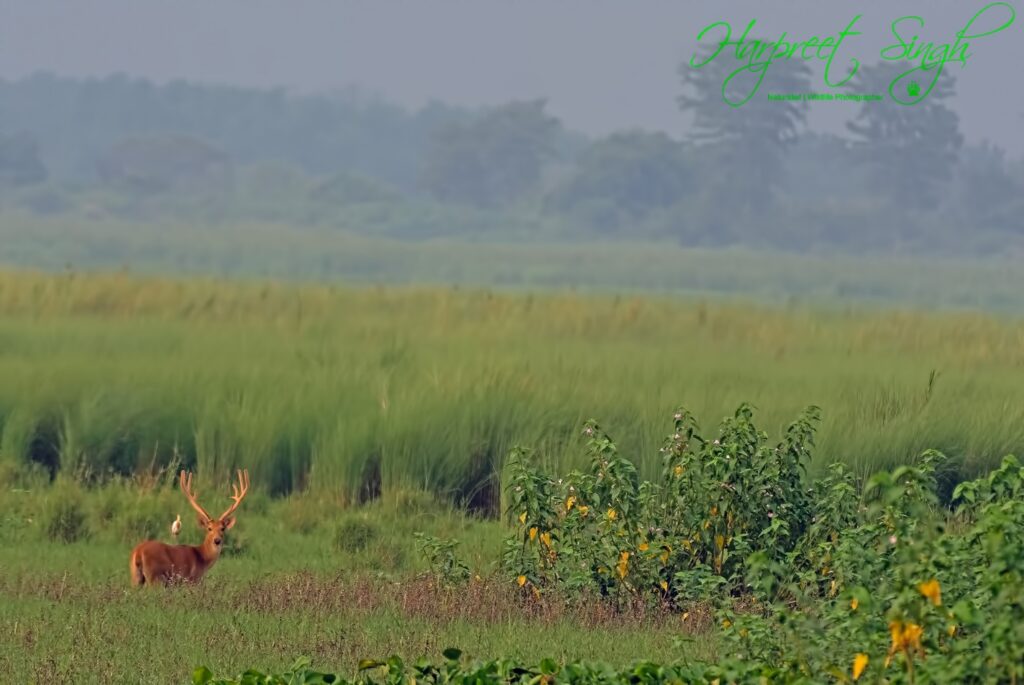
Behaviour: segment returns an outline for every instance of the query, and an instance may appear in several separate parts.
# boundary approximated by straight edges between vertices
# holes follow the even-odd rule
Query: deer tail
[[[145,584],[145,578],[142,569],[142,563],[140,550],[137,547],[132,553],[130,559],[130,568],[131,582],[133,586],[140,586]]]

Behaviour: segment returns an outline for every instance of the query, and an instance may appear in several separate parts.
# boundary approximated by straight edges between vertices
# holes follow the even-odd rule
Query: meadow
[[[751,596],[791,606],[797,596],[837,613],[872,573],[889,579],[876,597],[870,623],[875,669],[884,657],[885,610],[928,598],[914,588],[936,572],[949,593],[994,587],[989,576],[968,577],[949,570],[999,569],[968,544],[1001,521],[980,503],[1003,507],[1012,470],[967,514],[944,508],[959,481],[993,472],[1007,454],[1024,452],[1024,323],[994,314],[734,302],[658,297],[512,293],[449,287],[364,287],[8,270],[0,276],[0,598],[0,671],[11,682],[183,682],[197,665],[228,675],[252,667],[281,671],[301,655],[351,677],[362,658],[434,656],[453,646],[476,658],[600,659],[621,667],[637,659],[716,661],[746,653],[751,664],[776,662],[733,641],[774,634],[771,629],[744,622]],[[173,515],[189,511],[172,479],[179,466],[197,471],[201,498],[224,498],[231,468],[249,468],[254,486],[223,559],[201,586],[140,594],[128,588],[127,557],[134,543],[150,535],[166,540]],[[765,463],[748,487],[779,487],[790,530],[741,507],[717,529],[689,498],[669,498],[680,474],[701,472],[691,490],[720,493],[734,471],[714,471],[724,455],[680,447],[677,437],[689,430],[711,436],[726,417],[742,426],[722,429],[721,440]],[[812,443],[782,469],[736,410],[751,402],[756,423],[776,440],[809,404],[822,408]],[[919,550],[856,558],[890,533],[929,544],[926,564]],[[596,473],[625,455],[623,489],[604,493],[576,470]],[[969,639],[1010,605],[975,598],[986,611],[957,617]],[[693,541],[664,558],[649,536],[672,521],[672,539]],[[417,532],[458,542],[456,563],[439,547],[418,549]],[[811,525],[810,513],[819,505],[835,514],[834,529]],[[578,498],[576,486],[600,516],[582,522]],[[956,539],[929,532],[932,520],[962,532]],[[713,519],[725,521],[727,500],[715,499]],[[997,639],[985,664],[1007,658]],[[921,465],[921,454],[934,447],[946,455]],[[948,658],[975,653],[968,638]],[[185,540],[198,542],[198,533],[187,519]],[[747,636],[720,631],[724,620]],[[790,638],[811,640],[812,626]],[[643,565],[622,553],[649,555]],[[827,640],[813,654],[834,653]],[[864,491],[864,514],[853,504]]]
[[[749,247],[684,247],[667,238],[623,241],[560,233],[545,225],[482,227],[488,216],[484,212],[460,235],[393,236],[364,230],[374,217],[356,215],[337,225],[317,226],[291,222],[201,218],[119,219],[82,213],[42,216],[0,208],[0,263],[9,267],[114,271],[128,265],[138,273],[361,284],[450,285],[524,292],[534,289],[569,289],[593,294],[680,295],[716,298],[738,298],[774,304],[795,301],[832,306],[855,302],[870,306],[908,306],[918,309],[978,309],[1020,316],[1024,311],[1024,272],[1019,267],[1020,255],[999,239],[973,257],[954,251],[943,254],[882,250],[865,254],[836,252],[801,241],[803,253],[771,250],[752,236]]]
[[[352,513],[324,507],[305,497],[275,500],[255,492],[246,502],[223,558],[199,586],[147,592],[129,587],[127,561],[132,546],[147,536],[171,542],[168,526],[178,512],[186,523],[179,542],[198,545],[202,538],[184,500],[169,478],[155,482],[138,480],[83,491],[70,483],[33,491],[5,491],[0,502],[0,605],[0,680],[6,683],[185,683],[195,668],[203,663],[224,672],[240,672],[253,666],[280,671],[304,655],[318,666],[353,674],[360,659],[394,654],[437,655],[454,643],[479,658],[498,653],[524,658],[542,652],[557,658],[609,658],[624,665],[639,655],[669,652],[710,655],[713,641],[704,639],[696,650],[673,646],[686,629],[678,617],[640,609],[627,615],[554,603],[527,607],[519,600],[515,585],[493,575],[502,533],[500,526],[461,515],[421,493],[398,493]],[[461,555],[475,570],[469,587],[446,587],[424,574],[428,569],[413,542],[416,531],[459,538]],[[219,504],[224,488],[207,488],[202,500]],[[79,525],[68,510],[84,515]]]
[[[614,437],[649,476],[657,462],[657,447],[676,407],[683,406],[712,426],[742,401],[754,404],[761,422],[774,432],[807,404],[821,406],[824,414],[818,447],[824,459],[844,461],[861,474],[908,461],[929,447],[945,451],[958,473],[975,474],[1024,446],[1024,323],[984,314],[822,309],[630,297],[590,297],[573,294],[506,294],[454,288],[344,288],[340,286],[147,278],[121,274],[92,275],[9,272],[0,276],[0,462],[9,470],[28,464],[89,479],[128,474],[176,460],[222,480],[236,467],[250,468],[254,481],[274,496],[305,489],[345,501],[371,498],[381,491],[397,487],[427,490],[491,515],[500,509],[497,495],[503,457],[515,443],[536,446],[553,466],[579,464],[580,426],[590,417],[614,427]]]

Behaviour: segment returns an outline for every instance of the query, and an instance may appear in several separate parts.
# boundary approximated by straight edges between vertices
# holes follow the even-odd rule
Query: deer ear
[[[235,524],[236,518],[232,516],[222,521],[225,527],[225,530],[230,530]]]
[[[197,518],[197,522],[199,527],[205,529],[208,525],[210,523],[209,519],[204,516],[200,515]]]

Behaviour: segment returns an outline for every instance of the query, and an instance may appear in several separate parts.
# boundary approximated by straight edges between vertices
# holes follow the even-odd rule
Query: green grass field
[[[760,422],[773,432],[809,403],[824,411],[816,464],[842,459],[862,473],[906,461],[929,447],[944,450],[964,474],[995,465],[1004,454],[1024,451],[1024,323],[985,315],[833,310],[641,298],[495,294],[480,290],[409,288],[349,289],[329,286],[156,279],[117,275],[50,275],[0,274],[0,462],[14,469],[32,460],[77,475],[127,474],[179,458],[204,473],[225,476],[233,467],[248,467],[261,488],[278,495],[306,487],[350,498],[396,487],[426,489],[493,513],[502,459],[513,443],[531,445],[559,468],[577,463],[581,423],[595,417],[649,474],[676,406],[686,406],[710,429],[744,400],[755,404]]]
[[[338,286],[13,271],[0,274],[0,390],[0,673],[2,682],[183,682],[200,663],[226,674],[252,667],[279,671],[306,654],[320,667],[352,675],[359,659],[401,654],[411,660],[456,645],[474,658],[597,658],[621,666],[639,659],[717,659],[720,639],[709,620],[642,606],[623,612],[598,603],[565,603],[556,593],[534,603],[497,570],[508,523],[499,519],[506,453],[516,444],[537,448],[540,465],[559,475],[587,463],[582,423],[595,417],[648,479],[661,471],[660,448],[679,405],[693,411],[708,434],[744,400],[757,406],[757,422],[774,437],[808,404],[824,410],[811,473],[842,460],[860,475],[913,461],[924,449],[938,448],[951,458],[941,483],[945,495],[959,478],[994,468],[1006,453],[1024,454],[1024,323],[996,315],[756,304],[649,297],[493,293],[482,289]],[[198,470],[201,499],[224,497],[231,468],[250,468],[254,487],[224,557],[201,586],[168,592],[132,592],[128,585],[127,557],[134,543],[150,535],[166,540],[175,513],[186,517],[186,540],[198,542],[183,500],[167,476],[180,465]],[[467,586],[445,591],[426,576],[412,536],[418,531],[457,540],[474,577]],[[63,501],[78,515],[60,514]]]
[[[501,653],[525,659],[542,652],[561,659],[598,658],[626,664],[643,655],[656,659],[668,654],[713,657],[714,641],[705,628],[659,612],[636,611],[625,615],[557,603],[523,604],[513,585],[493,575],[503,532],[500,525],[459,515],[422,493],[400,493],[349,514],[309,496],[274,501],[256,493],[243,503],[244,515],[229,538],[230,547],[201,585],[168,591],[130,588],[127,556],[135,543],[148,536],[170,542],[169,524],[179,512],[185,521],[181,542],[197,545],[202,540],[183,497],[167,480],[154,489],[139,482],[83,491],[73,484],[0,493],[0,604],[4,606],[0,630],[0,680],[5,683],[183,683],[201,663],[225,672],[240,672],[250,667],[281,671],[304,654],[319,667],[353,675],[360,659],[398,654],[435,656],[455,644],[478,659]],[[461,553],[478,577],[466,588],[448,589],[421,575],[425,567],[413,544],[414,531],[459,538]],[[80,540],[66,545],[46,537],[57,502],[77,501],[85,514]],[[208,487],[201,499],[217,507],[225,489]],[[689,635],[694,641],[680,648],[675,639]]]
[[[672,242],[603,242],[539,233],[493,236],[482,228],[462,238],[403,241],[353,232],[350,227],[322,227],[268,223],[167,220],[147,222],[67,216],[41,217],[6,210],[0,211],[0,265],[58,271],[68,266],[83,271],[112,271],[130,264],[133,271],[148,274],[284,279],[294,282],[341,282],[354,284],[457,285],[519,291],[534,289],[575,289],[579,292],[692,295],[720,298],[744,298],[773,303],[797,301],[831,305],[858,302],[874,306],[900,305],[932,309],[982,309],[1018,315],[1024,313],[1024,273],[1005,245],[995,245],[989,258],[970,258],[959,255],[920,257],[912,253],[845,256],[815,254],[811,245],[804,255],[753,249],[684,248]]]

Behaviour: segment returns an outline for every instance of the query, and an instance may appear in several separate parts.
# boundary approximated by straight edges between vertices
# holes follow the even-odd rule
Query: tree
[[[956,175],[957,198],[962,221],[965,225],[975,227],[989,227],[1021,231],[1021,217],[1024,212],[1024,183],[1013,177],[1007,163],[1004,150],[987,141],[982,144],[964,147]]]
[[[762,208],[771,202],[773,189],[782,181],[784,156],[806,122],[808,103],[803,100],[769,100],[769,94],[802,94],[808,92],[810,85],[810,69],[799,59],[771,64],[763,75],[754,71],[743,71],[733,78],[729,77],[743,66],[732,51],[726,49],[709,61],[710,52],[706,50],[678,68],[684,90],[677,100],[681,110],[692,114],[693,119],[688,138],[733,177],[730,186],[714,189],[715,202],[729,202],[731,207]],[[764,80],[747,102],[736,107],[726,102],[739,103],[753,90],[759,78]]]
[[[191,136],[166,134],[121,139],[97,161],[97,172],[103,181],[133,192],[156,193],[179,190],[208,192],[226,190],[232,176],[231,163],[226,154],[206,142]]]
[[[548,196],[548,207],[573,213],[607,231],[616,229],[625,223],[644,218],[652,211],[669,207],[692,191],[695,179],[694,168],[684,146],[663,133],[629,131],[613,134],[590,145],[581,155],[574,173]]]
[[[387,204],[400,201],[401,197],[397,191],[383,182],[355,172],[339,172],[318,183],[310,192],[310,199],[321,204],[337,206],[365,203]]]
[[[20,133],[7,136],[0,135],[0,187],[20,187],[40,183],[46,180],[48,176],[48,172],[39,155],[38,145],[33,137],[27,133]]]
[[[468,121],[450,122],[437,130],[427,150],[421,185],[438,200],[487,207],[501,206],[516,200],[537,188],[544,164],[556,156],[556,139],[560,129],[559,121],[545,113],[545,100],[507,103]]]
[[[951,179],[963,141],[957,115],[943,103],[954,95],[954,78],[946,71],[941,74],[931,92],[916,104],[904,105],[887,98],[880,101],[864,101],[853,121],[847,123],[847,128],[855,136],[854,151],[859,160],[870,168],[869,185],[871,189],[900,207],[917,209],[933,207],[938,203],[941,190]],[[912,67],[907,63],[884,62],[873,66],[863,65],[851,84],[859,94],[887,93],[896,78]],[[909,79],[904,87],[916,90],[923,85]]]

